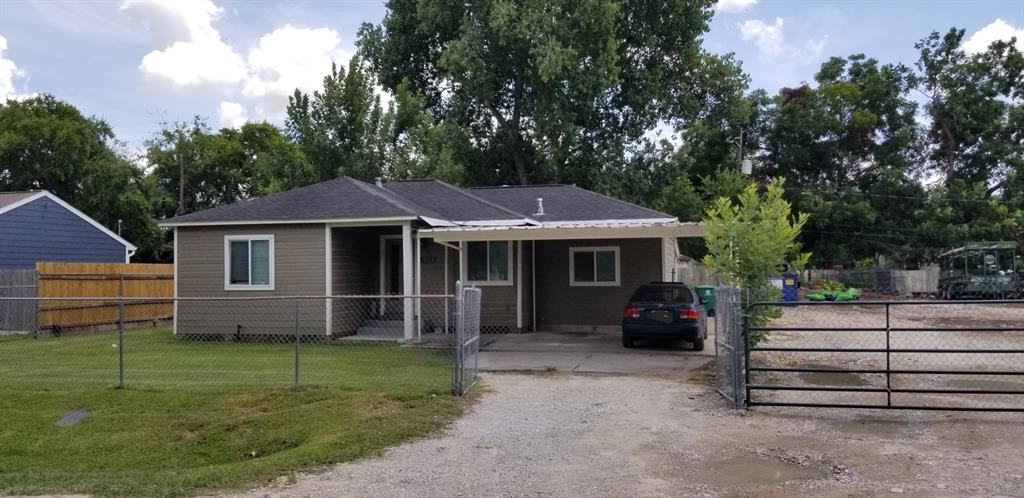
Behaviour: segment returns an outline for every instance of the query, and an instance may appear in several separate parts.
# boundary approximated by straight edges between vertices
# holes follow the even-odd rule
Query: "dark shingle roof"
[[[39,193],[38,191],[19,191],[15,192],[0,192],[0,209],[11,204],[15,203]]]
[[[666,214],[570,185],[535,185],[526,186],[480,187],[468,189],[472,194],[518,212],[538,221],[580,221],[603,220],[648,219],[674,219],[672,215]],[[543,198],[545,216],[533,216],[537,211],[537,198]]]
[[[458,188],[438,180],[410,180],[387,183],[384,188],[398,194],[409,200],[414,200],[418,204],[428,206],[446,220],[454,221],[519,220],[526,216],[476,196],[465,189]]]
[[[437,214],[402,197],[370,184],[348,177],[341,177],[335,179],[255,199],[179,216],[166,220],[166,224],[211,222],[282,221],[322,220],[372,218],[430,216],[440,217]]]
[[[563,222],[609,220],[674,219],[673,216],[572,186],[560,185],[485,187],[462,189],[437,180],[418,180],[393,182],[381,187],[348,177],[335,179],[255,199],[179,216],[163,221],[165,225],[200,223],[223,224],[250,222],[283,222],[405,217],[427,217],[445,221],[470,224],[498,220],[533,220],[543,222]],[[543,198],[545,216],[536,216],[538,197]]]

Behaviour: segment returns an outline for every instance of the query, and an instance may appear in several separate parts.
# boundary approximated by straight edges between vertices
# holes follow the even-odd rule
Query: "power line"
[[[916,200],[924,202],[930,199],[927,197],[898,195],[892,194],[876,194],[852,191],[847,191],[839,192],[832,190],[815,189],[803,187],[783,187],[783,189],[789,191],[822,193],[836,195],[852,195],[881,198],[891,198]],[[952,202],[973,203],[979,203],[988,204],[994,202],[997,204],[1005,204],[1004,202],[995,198],[985,199],[981,199],[953,198],[945,197],[944,200]]]

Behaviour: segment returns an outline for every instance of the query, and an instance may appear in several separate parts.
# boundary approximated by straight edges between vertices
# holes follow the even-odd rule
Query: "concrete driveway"
[[[539,332],[520,334],[483,335],[481,339],[479,366],[481,370],[495,372],[552,371],[586,373],[651,374],[690,371],[700,369],[714,358],[713,334],[706,340],[704,352],[693,352],[686,342],[657,343],[641,340],[634,348],[624,348],[621,343],[621,335],[617,333],[597,332],[570,333],[565,332]]]

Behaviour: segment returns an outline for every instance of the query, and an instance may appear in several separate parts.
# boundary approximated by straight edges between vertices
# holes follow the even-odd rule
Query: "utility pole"
[[[181,151],[181,147],[180,142],[182,138],[179,134],[179,145],[178,149],[179,165],[179,202],[177,212],[178,215],[184,213],[185,183],[185,178],[184,157]]]

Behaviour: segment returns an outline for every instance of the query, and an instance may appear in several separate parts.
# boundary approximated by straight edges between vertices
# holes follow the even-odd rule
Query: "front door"
[[[403,294],[403,265],[402,242],[401,238],[390,238],[383,238],[382,273],[382,294]],[[403,301],[399,299],[383,299],[382,314],[389,318],[401,319],[403,311]]]

